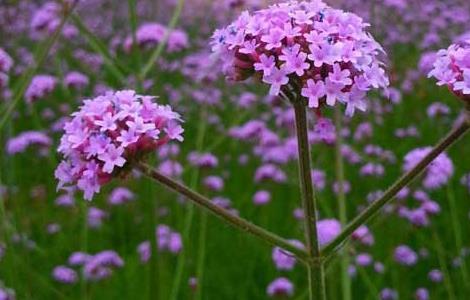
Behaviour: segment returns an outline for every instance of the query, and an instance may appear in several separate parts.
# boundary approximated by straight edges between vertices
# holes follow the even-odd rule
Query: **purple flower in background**
[[[430,297],[429,292],[426,288],[418,288],[415,293],[415,296],[416,300],[429,300]]]
[[[339,221],[335,219],[325,219],[317,221],[317,228],[319,244],[323,246],[327,244],[333,240],[341,231],[341,225]]]
[[[52,92],[55,88],[57,81],[55,77],[48,75],[37,75],[33,77],[33,78],[25,93],[25,98],[28,103],[31,103],[37,100],[44,98]]]
[[[324,171],[317,169],[312,169],[311,172],[312,182],[316,189],[316,190],[321,191],[325,188],[326,184],[326,175]]]
[[[382,289],[379,296],[380,298],[380,300],[397,300],[398,298],[398,293],[396,290],[389,288],[386,288]]]
[[[24,152],[29,146],[33,145],[37,145],[41,148],[47,150],[52,143],[52,139],[46,134],[42,132],[38,131],[25,131],[15,137],[11,138],[7,141],[6,149],[7,153],[11,155],[14,154]]]
[[[214,155],[210,153],[203,153],[191,152],[188,156],[188,160],[191,165],[196,166],[202,168],[214,168],[218,166],[218,158]]]
[[[71,254],[68,260],[68,264],[72,266],[81,266],[88,262],[92,257],[92,256],[86,253],[80,252],[75,252]]]
[[[256,192],[253,197],[253,203],[256,205],[264,205],[270,202],[271,200],[271,195],[268,191],[262,190],[260,190]]]
[[[454,169],[453,164],[449,157],[445,153],[441,153],[438,157],[433,160],[424,173],[424,177],[422,181],[424,187],[428,189],[433,190],[445,185],[453,174]],[[404,158],[403,170],[407,172],[410,170],[422,159],[431,151],[432,147],[424,147],[415,149],[406,154]]]
[[[108,217],[108,214],[104,211],[98,208],[94,207],[90,207],[88,210],[87,221],[88,219],[88,225],[92,228],[97,228],[101,227],[103,220]]]
[[[166,34],[169,29],[162,25],[158,23],[145,23],[138,27],[136,31],[136,37],[137,43],[139,47],[146,48],[150,48],[156,45],[161,43],[164,39]],[[177,52],[183,50],[189,46],[189,40],[186,33],[179,29],[174,29],[170,31],[167,41],[167,50],[170,52]],[[124,50],[129,53],[131,51],[133,44],[133,39],[130,34],[124,41],[123,46]]]
[[[284,3],[272,5],[266,9],[259,10],[252,14],[243,12],[236,21],[224,28],[215,31],[212,38],[212,50],[223,64],[222,69],[229,78],[238,81],[244,80],[254,75],[270,86],[270,95],[278,95],[281,91],[285,92],[292,86],[304,97],[308,99],[309,107],[318,108],[326,104],[332,106],[338,101],[347,105],[347,114],[352,115],[355,109],[365,110],[366,106],[365,98],[366,92],[372,88],[386,88],[389,83],[382,66],[379,56],[384,52],[382,48],[366,31],[367,24],[354,14],[331,8],[320,0],[310,2],[288,1]]]
[[[70,88],[74,88],[80,90],[85,88],[89,84],[89,80],[87,76],[81,73],[76,71],[72,71],[72,72],[67,73],[64,78],[64,83],[66,87]]]
[[[363,267],[371,265],[373,263],[373,259],[371,255],[367,253],[360,253],[356,256],[355,260],[357,265]]]
[[[283,277],[279,277],[270,283],[267,288],[267,292],[268,296],[272,297],[279,296],[292,296],[294,291],[294,287],[293,285],[287,278]]]
[[[374,244],[374,238],[372,234],[366,225],[361,225],[359,228],[354,231],[351,237],[353,238],[351,239],[358,241],[364,245],[370,246]]]
[[[178,254],[181,250],[183,246],[182,241],[181,235],[178,233],[173,231],[169,226],[161,224],[162,225],[158,225],[156,230],[157,244],[159,250],[165,251],[165,250],[175,254]]]
[[[135,196],[129,189],[122,187],[118,187],[113,190],[108,198],[108,203],[112,205],[120,205],[128,202],[134,200]]]
[[[428,273],[428,277],[432,282],[437,283],[442,282],[443,280],[444,275],[443,274],[440,270],[436,269],[433,269]]]
[[[169,177],[178,178],[183,172],[183,168],[179,162],[171,160],[166,160],[162,162],[161,162],[159,166],[158,165],[158,170],[163,174]]]
[[[428,106],[427,113],[428,116],[432,118],[433,118],[440,115],[448,115],[450,112],[450,108],[446,105],[442,103],[438,102],[435,102]]]
[[[110,181],[114,176],[121,172],[127,172],[123,169],[135,159],[139,159],[169,141],[174,139],[181,141],[182,128],[178,125],[181,121],[180,116],[168,106],[159,105],[153,102],[154,97],[138,95],[133,90],[125,90],[112,93],[110,92],[91,100],[85,100],[79,111],[72,114],[73,118],[64,125],[65,133],[62,137],[58,150],[65,158],[56,169],[55,176],[59,181],[59,188],[75,185],[84,192],[84,198],[88,200],[92,199],[94,193],[99,192],[101,186]],[[133,137],[123,136],[123,131],[128,133],[132,131]]]
[[[124,262],[120,256],[116,252],[112,250],[105,250],[94,255],[86,262],[83,269],[83,273],[84,277],[88,280],[94,281],[98,281],[107,278],[112,275],[114,269],[124,267]]]
[[[141,243],[140,243],[137,248],[137,251],[139,255],[140,260],[142,263],[146,263],[150,260],[151,254],[151,245],[150,241],[145,241]]]
[[[281,248],[277,247],[274,247],[272,253],[272,259],[275,265],[278,270],[291,270],[295,267],[296,260],[295,256],[291,253]],[[304,246],[300,241],[296,240],[289,240],[290,243],[296,247],[300,249],[304,249]]]
[[[322,141],[327,144],[331,144],[335,143],[336,139],[336,129],[333,123],[330,119],[322,117],[316,121],[316,122],[314,126],[314,131],[315,139],[318,139]]]
[[[16,298],[14,291],[12,289],[4,288],[0,287],[0,300],[15,300]]]
[[[275,165],[271,164],[266,164],[261,166],[256,170],[255,175],[255,182],[259,182],[267,180],[272,180],[279,183],[285,182],[287,178],[285,174],[280,168]]]
[[[468,190],[470,194],[470,173],[466,173],[468,174],[463,175],[461,179],[460,178],[460,183],[465,187],[468,189]]]
[[[13,65],[13,61],[10,55],[2,48],[0,48],[0,72],[3,73],[8,73]]]
[[[412,266],[416,264],[418,260],[418,256],[416,252],[414,251],[409,247],[405,245],[401,245],[397,247],[396,247],[394,251],[394,258],[396,262],[402,265],[407,266]]]
[[[224,187],[224,182],[222,178],[218,176],[208,176],[203,179],[203,184],[206,185],[204,186],[210,190],[215,191],[222,191]]]
[[[78,276],[75,270],[72,269],[65,266],[58,266],[53,269],[52,275],[55,280],[62,283],[69,284],[73,284],[77,282],[78,280]]]

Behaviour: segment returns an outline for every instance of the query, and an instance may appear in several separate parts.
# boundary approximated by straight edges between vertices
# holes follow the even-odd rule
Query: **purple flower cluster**
[[[322,247],[323,246],[327,244],[333,240],[341,231],[341,224],[338,220],[334,219],[322,219],[324,220],[319,220],[317,223],[317,230],[319,243]]]
[[[31,103],[44,98],[48,95],[55,89],[57,82],[56,78],[52,76],[48,75],[37,75],[33,77],[33,78],[25,93],[25,98],[28,103]]]
[[[437,85],[447,85],[450,90],[459,97],[470,103],[470,40],[468,40],[459,44],[452,44],[446,49],[442,49],[437,53],[437,57],[434,63],[432,71],[428,75],[428,77],[434,77],[438,80]]]
[[[283,277],[280,277],[271,282],[267,288],[267,293],[270,297],[281,296],[292,296],[294,291],[294,287],[293,285],[287,278]]]
[[[68,266],[60,265],[55,267],[52,272],[52,276],[56,281],[67,284],[75,284],[78,280],[78,272],[71,267],[82,267],[83,275],[84,279],[91,281],[98,281],[107,278],[112,275],[114,269],[124,267],[124,260],[113,250],[105,250],[92,255],[81,252],[75,252],[71,254],[68,260]]]
[[[108,203],[112,205],[120,205],[131,201],[134,200],[135,196],[133,192],[128,189],[124,187],[116,187],[111,193],[108,198]]]
[[[68,88],[73,88],[79,90],[84,89],[89,84],[89,80],[87,76],[81,73],[76,71],[72,71],[72,72],[67,73],[64,78],[64,85]]]
[[[99,192],[101,186],[111,180],[113,175],[120,173],[127,166],[171,140],[183,141],[180,115],[173,111],[170,106],[159,105],[153,102],[154,97],[138,95],[130,89],[113,93],[109,92],[90,100],[85,100],[79,111],[72,114],[73,119],[65,124],[65,133],[62,137],[58,151],[63,154],[65,158],[56,169],[55,175],[59,182],[58,188],[63,188],[68,185],[75,185],[84,192],[85,199],[91,200],[94,193]]]
[[[4,288],[0,287],[0,300],[15,300],[16,298],[14,291],[11,289]]]
[[[153,47],[158,44],[162,42],[166,34],[167,34],[168,28],[158,23],[147,23],[142,25],[138,28],[136,32],[136,37],[137,43],[141,48]],[[173,29],[169,34],[167,42],[167,52],[177,52],[182,50],[188,48],[189,42],[187,35],[183,30]],[[133,41],[132,36],[127,36],[124,42],[123,47],[126,52],[130,51],[133,45]]]
[[[364,30],[368,25],[359,17],[354,14],[331,8],[319,0],[308,2],[291,1],[271,6],[267,9],[256,11],[252,16],[246,11],[232,24],[215,32],[212,38],[212,49],[224,63],[224,73],[231,79],[238,81],[244,80],[253,75],[270,85],[270,95],[279,95],[280,91],[288,93],[292,90],[307,98],[309,107],[318,108],[325,103],[331,107],[338,101],[347,105],[346,114],[353,115],[355,108],[364,111],[366,107],[365,98],[367,92],[373,88],[386,88],[389,82],[378,56],[383,52],[381,46]]]
[[[9,55],[4,49],[0,48],[0,90],[7,86],[9,78],[7,74],[10,70],[13,65],[13,61],[11,57]]]
[[[296,263],[296,259],[294,255],[288,251],[278,247],[274,247],[272,253],[272,259],[275,265],[278,270],[292,270],[294,267]],[[304,249],[304,245],[300,241],[296,240],[290,240],[289,242],[296,247],[300,249]]]
[[[168,251],[175,254],[179,253],[182,249],[183,245],[181,235],[177,232],[173,231],[169,226],[165,225],[158,225],[156,232],[157,243],[159,251]]]
[[[61,4],[55,1],[47,1],[38,9],[34,13],[31,17],[30,26],[31,32],[31,38],[36,39],[43,38],[54,32],[59,26],[61,22],[63,11]],[[62,30],[62,35],[69,38],[73,37],[77,35],[78,31],[74,26],[69,24],[65,24]],[[69,5],[76,0],[68,0],[64,1],[64,5]]]
[[[447,183],[450,178],[453,174],[454,170],[453,164],[449,157],[445,153],[441,153],[428,167],[425,172],[423,177],[422,183],[424,187],[431,190],[436,189],[442,186]],[[411,151],[405,155],[404,159],[403,170],[406,172],[410,170],[433,149],[430,147],[424,147],[422,148],[417,148]]]
[[[53,270],[52,275],[55,280],[62,283],[68,284],[72,284],[77,282],[78,278],[77,272],[73,269],[66,266],[65,266],[59,265],[61,266],[56,266]]]
[[[397,247],[396,247],[394,251],[394,258],[396,262],[402,265],[407,266],[412,266],[416,264],[418,260],[418,256],[415,251],[414,251],[409,247],[405,245],[401,245]]]
[[[37,145],[41,147],[46,153],[49,149],[49,146],[53,143],[49,136],[42,132],[36,131],[25,131],[15,137],[11,138],[7,141],[6,148],[7,153],[11,155],[23,152],[31,145]]]
[[[87,280],[96,281],[106,278],[112,275],[114,268],[119,268],[123,266],[124,262],[120,256],[114,251],[110,250],[105,250],[94,255],[89,258],[86,262],[83,269],[83,275]]]

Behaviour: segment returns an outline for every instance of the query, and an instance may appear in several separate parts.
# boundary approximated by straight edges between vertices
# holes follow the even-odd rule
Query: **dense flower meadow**
[[[0,300],[29,299],[349,299],[466,299],[470,293],[470,80],[470,2],[457,0],[238,0],[204,1],[19,0],[0,2]]]

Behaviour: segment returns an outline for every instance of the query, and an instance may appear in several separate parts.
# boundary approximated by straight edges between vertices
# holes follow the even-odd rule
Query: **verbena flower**
[[[72,71],[72,72],[67,73],[64,78],[64,85],[68,88],[74,88],[79,90],[84,88],[89,85],[89,80],[87,76],[81,73],[76,71]]]
[[[11,57],[9,55],[4,49],[0,48],[0,90],[5,87],[7,86],[9,79],[8,73],[13,65],[13,61]]]
[[[288,251],[285,250],[279,247],[274,247],[272,253],[272,259],[275,265],[278,270],[284,270],[288,271],[293,269],[296,263],[296,259],[294,255]],[[305,249],[304,245],[300,241],[296,240],[289,240],[290,243],[294,246],[300,249]]]
[[[438,86],[447,85],[449,90],[465,101],[470,102],[470,40],[467,40],[458,44],[452,44],[446,49],[438,51],[436,60],[433,65],[433,69],[429,72],[428,77],[434,77],[438,80],[437,84]]]
[[[111,193],[108,198],[108,203],[112,205],[120,205],[131,201],[134,200],[135,196],[133,192],[128,189],[124,187],[116,187]]]
[[[55,89],[57,82],[56,78],[52,76],[48,75],[37,75],[33,77],[33,78],[25,93],[26,102],[30,103],[34,102],[45,97],[49,94]]]
[[[172,110],[170,106],[154,104],[154,97],[150,96],[137,95],[134,91],[124,90],[99,96],[93,99],[85,100],[79,111],[72,114],[73,118],[64,125],[65,133],[61,139],[58,150],[65,157],[56,170],[55,176],[59,181],[58,188],[64,188],[68,186],[75,186],[84,192],[85,199],[91,200],[94,194],[99,192],[101,186],[110,181],[113,176],[126,174],[133,162],[140,160],[146,155],[171,140],[183,141],[180,115]]]
[[[149,47],[153,47],[158,44],[162,42],[164,38],[166,33],[169,29],[165,26],[158,23],[147,23],[142,25],[138,28],[136,32],[136,36],[137,44],[141,47],[145,48]],[[173,29],[169,34],[167,42],[167,50],[170,52],[175,52],[183,50],[189,46],[189,41],[187,35],[184,31],[177,29]],[[129,52],[132,48],[133,42],[132,36],[128,36],[125,40],[123,46],[125,51]]]
[[[386,88],[389,82],[379,57],[384,52],[381,46],[365,30],[368,26],[361,18],[354,14],[331,8],[319,0],[308,2],[289,1],[284,3],[273,5],[266,9],[257,11],[252,14],[243,12],[236,21],[224,28],[215,31],[212,38],[212,50],[223,61],[223,70],[229,79],[240,81],[254,76],[270,86],[270,95],[279,95],[281,91],[288,94],[294,92],[308,99],[308,106],[315,109],[325,105],[333,106],[338,101],[346,105],[346,115],[352,115],[356,109],[364,111],[366,107],[365,97],[367,92],[374,88]]]
[[[55,280],[62,283],[68,284],[72,284],[77,282],[78,280],[78,276],[75,270],[65,266],[58,266],[53,269],[52,275]]]
[[[409,247],[405,245],[401,245],[397,247],[396,247],[394,251],[394,258],[396,262],[402,265],[407,266],[412,266],[416,264],[418,260],[418,256],[415,251],[414,251]]]
[[[114,268],[120,268],[124,266],[124,262],[120,256],[115,251],[111,250],[106,250],[98,253],[92,256],[84,265],[83,269],[83,273],[84,277],[88,280],[94,281],[98,281],[106,278],[112,275]]]
[[[442,282],[444,277],[442,272],[441,271],[437,269],[433,269],[428,273],[428,277],[431,281],[435,283]]]
[[[450,178],[453,174],[454,169],[453,164],[449,157],[445,153],[441,153],[432,161],[426,170],[423,178],[422,183],[424,187],[431,190],[436,189],[446,184]],[[405,172],[407,172],[412,169],[415,165],[429,153],[433,149],[430,147],[424,147],[422,148],[418,148],[411,151],[405,155],[404,160],[403,168]]]
[[[319,243],[322,247],[323,246],[327,244],[337,237],[337,236],[341,231],[341,224],[338,220],[334,219],[324,219],[318,221],[316,227],[317,225],[317,230]]]
[[[292,283],[286,278],[284,277],[280,277],[271,282],[267,288],[267,293],[270,297],[279,296],[292,296],[292,295],[294,291],[294,287]]]
[[[42,132],[38,131],[25,131],[15,137],[11,138],[7,141],[6,148],[6,152],[11,155],[18,153],[24,152],[29,146],[33,145],[37,145],[42,147],[43,149],[48,150],[52,142],[51,138],[46,134]]]
[[[263,190],[259,190],[254,194],[252,199],[254,204],[257,205],[264,205],[270,202],[271,200],[271,194],[269,191]]]

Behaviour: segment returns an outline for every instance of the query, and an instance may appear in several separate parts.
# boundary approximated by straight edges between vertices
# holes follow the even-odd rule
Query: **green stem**
[[[456,299],[449,271],[448,270],[446,262],[446,256],[438,235],[435,229],[433,229],[433,238],[435,246],[435,249],[437,253],[439,264],[439,266],[442,271],[444,275],[444,283],[446,290],[448,298],[447,299],[451,300],[455,300]]]
[[[324,272],[323,264],[321,261],[320,247],[318,241],[317,227],[316,229],[317,219],[316,215],[317,209],[317,201],[315,197],[311,175],[311,168],[310,151],[308,141],[308,124],[305,103],[299,99],[292,100],[295,113],[296,130],[298,145],[300,186],[301,190],[302,201],[304,212],[304,228],[307,252],[309,257],[309,262],[307,263],[309,284],[309,292],[310,300],[319,300],[326,299]]]
[[[196,295],[195,299],[198,300],[204,299],[202,297],[202,287],[204,271],[205,260],[206,248],[207,224],[208,220],[206,211],[201,211],[200,229],[199,236],[199,241],[198,260],[196,272],[197,283]]]
[[[183,271],[186,264],[186,255],[187,247],[183,247],[183,249],[179,256],[176,269],[175,276],[170,299],[177,300],[182,279],[183,275]],[[194,215],[194,205],[188,205],[184,221],[183,238],[183,245],[189,245],[190,234],[192,226]],[[202,150],[204,139],[206,132],[206,128],[207,124],[204,122],[198,129],[196,139],[196,143],[195,148],[198,152]],[[199,169],[195,169],[192,174],[190,185],[190,189],[196,189],[199,179]],[[205,111],[205,107],[200,113],[201,119],[205,119],[206,109]]]
[[[209,199],[194,191],[182,184],[160,173],[144,163],[138,163],[136,166],[142,173],[165,186],[169,189],[179,194],[184,196],[199,206],[207,210],[227,223],[262,240],[272,245],[280,247],[292,253],[305,262],[307,255],[305,251],[294,246],[288,241],[238,216],[231,213],[227,210],[215,204]]]
[[[322,252],[324,256],[328,256],[340,249],[343,244],[351,235],[354,231],[367,222],[373,217],[389,202],[394,198],[397,193],[410,183],[425,170],[428,165],[440,154],[465,134],[470,127],[470,120],[467,115],[467,120],[463,121],[457,128],[455,128],[430,151],[418,164],[399,179],[377,200],[371,204],[350,222],[334,240],[324,248]]]
[[[345,194],[343,185],[345,180],[344,169],[344,160],[341,151],[343,143],[342,133],[341,135],[342,127],[342,122],[341,120],[342,116],[340,107],[338,105],[335,109],[335,122],[336,132],[335,155],[335,168],[337,181],[339,185],[337,200],[339,211],[339,219],[343,227],[347,224],[347,212]],[[351,300],[351,280],[348,273],[349,261],[349,257],[346,245],[341,254],[341,263],[340,261],[341,273],[342,299],[345,300]]]
[[[455,198],[452,185],[447,186],[447,198],[449,202],[451,217],[452,227],[454,235],[456,246],[456,251],[458,254],[461,250],[463,245],[461,228],[465,228],[459,224],[459,216]],[[469,283],[468,279],[469,277],[467,271],[467,264],[464,258],[462,261],[462,266],[459,268],[461,273],[462,278],[464,285],[464,290],[469,290]]]

